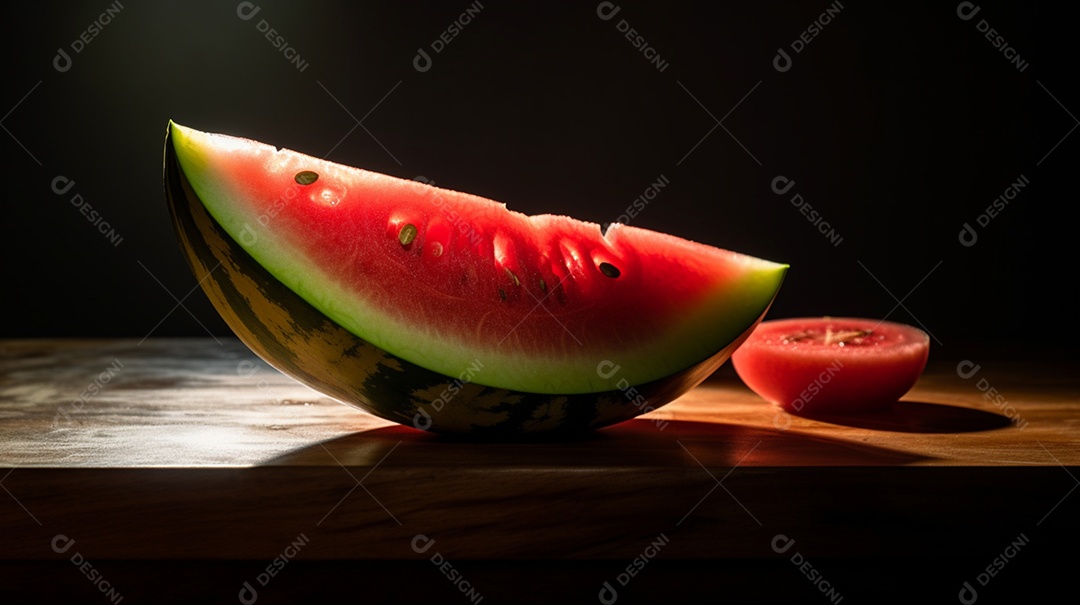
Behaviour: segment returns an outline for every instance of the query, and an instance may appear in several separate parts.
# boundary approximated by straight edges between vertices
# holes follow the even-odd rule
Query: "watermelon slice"
[[[253,141],[197,131],[171,122],[166,143],[166,189],[185,251],[212,302],[246,343],[273,365],[316,388],[393,420],[416,424],[417,411],[438,412],[436,430],[476,432],[516,417],[508,407],[528,399],[529,416],[508,424],[513,432],[567,428],[571,402],[591,402],[573,425],[596,427],[632,417],[669,401],[711,374],[762,319],[782,282],[787,266],[616,223],[604,234],[598,225],[554,215],[525,216],[488,199],[349,167]],[[372,350],[345,372],[346,359],[356,359],[360,346]]]

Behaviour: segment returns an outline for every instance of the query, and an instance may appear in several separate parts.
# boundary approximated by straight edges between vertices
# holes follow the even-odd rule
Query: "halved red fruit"
[[[843,412],[884,408],[899,400],[914,385],[928,361],[929,339],[925,332],[907,325],[870,319],[822,317],[775,320],[762,323],[733,355],[732,362],[740,378],[761,397],[792,413],[820,413]]]

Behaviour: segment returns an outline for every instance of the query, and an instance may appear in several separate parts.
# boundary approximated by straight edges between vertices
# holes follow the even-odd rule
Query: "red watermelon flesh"
[[[215,220],[269,272],[335,322],[360,337],[412,363],[454,377],[467,369],[476,384],[539,393],[584,393],[611,390],[611,368],[618,367],[618,379],[632,385],[663,378],[710,357],[743,335],[762,317],[777,292],[787,266],[639,228],[614,223],[604,235],[598,225],[555,215],[525,216],[489,199],[350,167],[249,140],[198,131],[172,123],[171,132],[181,169]]]

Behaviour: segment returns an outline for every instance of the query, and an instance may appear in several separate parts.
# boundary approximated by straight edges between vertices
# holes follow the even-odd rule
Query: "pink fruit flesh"
[[[786,410],[795,413],[844,412],[884,408],[897,401],[913,386],[925,367],[929,352],[929,339],[926,333],[912,326],[869,319],[824,317],[775,320],[760,324],[746,342],[733,354],[732,361],[738,376],[758,395]]]

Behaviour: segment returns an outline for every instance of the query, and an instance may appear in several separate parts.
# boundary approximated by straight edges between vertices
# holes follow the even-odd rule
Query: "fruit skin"
[[[693,388],[715,371],[748,336],[768,311],[766,307],[754,323],[729,345],[703,361],[667,377],[638,385],[621,384],[617,373],[610,378],[614,389],[595,393],[567,395],[538,394],[483,386],[428,370],[393,355],[352,334],[322,314],[265,270],[211,217],[179,167],[169,132],[165,139],[163,182],[180,247],[203,291],[232,330],[250,349],[278,370],[324,394],[391,421],[429,431],[500,440],[531,434],[555,437],[574,435],[627,420],[665,405]]]
[[[896,402],[913,386],[924,369],[929,356],[929,338],[925,332],[904,324],[860,318],[825,318],[774,319],[760,324],[733,356],[732,363],[738,375],[756,394],[789,412],[806,414],[847,412],[882,409]],[[824,330],[827,326],[837,333],[854,330],[870,330],[876,344],[849,346],[828,345],[812,342],[784,342],[785,337],[802,333],[810,329]]]

